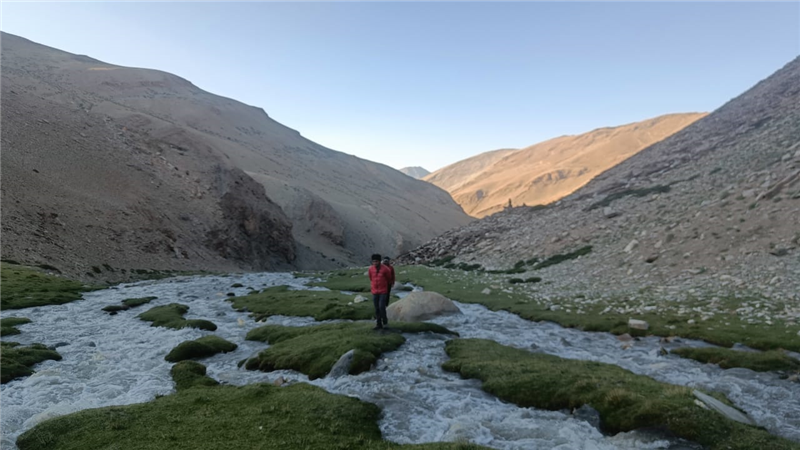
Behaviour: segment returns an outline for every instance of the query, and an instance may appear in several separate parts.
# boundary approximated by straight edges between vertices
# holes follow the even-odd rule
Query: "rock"
[[[334,365],[326,377],[327,378],[338,378],[345,375],[348,375],[353,358],[354,354],[354,349],[351,349],[340,357],[338,361]]]
[[[411,322],[415,322],[427,320],[441,315],[450,314],[461,314],[461,312],[455,304],[449,299],[438,293],[429,291],[414,291],[401,300],[391,304],[387,309],[387,316],[390,321]]]
[[[707,406],[712,409],[718,412],[727,418],[747,425],[756,425],[753,421],[743,413],[699,391],[693,390],[692,392],[694,396]]]
[[[392,291],[397,291],[402,290],[406,287],[401,283],[396,281],[392,287]]]
[[[68,342],[59,342],[57,343],[52,345],[48,347],[48,349],[53,350],[57,349],[57,348],[70,345]]]
[[[633,249],[637,247],[639,243],[639,241],[635,239],[631,241],[630,242],[626,247],[625,246],[624,252],[629,253],[633,251]]]
[[[693,325],[697,322],[693,319],[689,319],[686,324]]]
[[[629,328],[633,329],[642,330],[647,330],[649,329],[649,325],[646,321],[630,318],[628,324]]]
[[[364,297],[360,295],[358,295],[354,298],[353,302],[354,304],[361,303],[367,301],[367,298]]]
[[[608,206],[604,208],[603,213],[605,217],[609,219],[612,218],[616,217],[620,215],[620,213],[616,211],[612,208]]]
[[[653,254],[651,255],[645,259],[645,262],[648,263],[652,263],[656,261],[659,257],[659,254]]]
[[[486,288],[481,291],[482,294],[487,295],[491,294],[492,291],[488,288]]]
[[[620,341],[623,342],[628,342],[633,340],[633,338],[630,334],[626,333],[615,337]]]
[[[280,376],[273,382],[273,385],[277,386],[281,386],[283,385],[287,382],[284,377]]]
[[[751,198],[756,196],[756,190],[754,189],[749,189],[742,192],[742,196],[746,198]]]
[[[599,412],[590,406],[585,404],[578,408],[573,410],[572,414],[575,418],[579,420],[583,420],[587,422],[595,428],[599,430],[600,428],[600,422],[601,420]]]
[[[560,305],[551,305],[549,308],[549,310],[554,311],[558,311],[562,308],[561,307]]]

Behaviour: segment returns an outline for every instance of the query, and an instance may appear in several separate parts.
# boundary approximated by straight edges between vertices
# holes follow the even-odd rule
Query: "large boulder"
[[[414,291],[401,300],[389,305],[387,309],[387,314],[389,321],[412,322],[424,321],[441,315],[450,314],[460,314],[461,312],[457,306],[449,299],[438,293],[427,291]]]

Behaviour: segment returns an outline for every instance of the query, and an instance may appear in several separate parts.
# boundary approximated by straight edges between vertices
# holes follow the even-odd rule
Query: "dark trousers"
[[[389,296],[387,292],[383,294],[373,294],[373,302],[375,309],[375,315],[378,326],[382,326],[382,320],[388,324],[388,320],[386,310]]]

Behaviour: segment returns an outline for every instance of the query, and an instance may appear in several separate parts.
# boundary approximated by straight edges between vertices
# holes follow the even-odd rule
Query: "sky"
[[[394,167],[421,166],[431,171],[482,152],[500,148],[521,148],[558,136],[629,123],[669,113],[712,111],[800,55],[800,2],[764,3],[627,2],[609,3],[488,2],[388,3],[335,2],[319,3],[178,3],[4,2],[0,6],[0,29],[43,44],[119,65],[157,69],[184,77],[205,90],[263,108],[271,117],[321,145]]]

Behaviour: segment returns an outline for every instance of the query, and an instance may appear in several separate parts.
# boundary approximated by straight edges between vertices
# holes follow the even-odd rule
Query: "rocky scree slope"
[[[289,264],[303,268],[362,262],[373,251],[397,255],[453,227],[467,224],[471,219],[440,189],[408,177],[388,167],[325,148],[269,118],[263,110],[203,91],[184,79],[159,71],[117,66],[36,44],[20,37],[2,33],[3,194],[3,257],[28,263],[45,262],[70,273],[84,273],[86,266],[107,263],[114,267],[217,269],[237,267],[267,269]]]
[[[405,262],[426,262],[449,255],[457,258],[452,262],[478,263],[489,269],[508,269],[518,261],[563,254],[591,245],[590,254],[536,271],[544,280],[534,290],[543,297],[596,296],[619,296],[633,303],[649,295],[663,302],[719,293],[776,300],[781,305],[775,313],[793,324],[800,315],[800,119],[800,59],[795,59],[771,76],[702,119],[601,174],[575,193],[547,207],[514,207],[444,234],[401,258]],[[766,314],[758,320],[771,320]]]
[[[503,209],[511,201],[512,205],[531,205],[546,204],[560,199],[584,185],[594,177],[654,143],[667,137],[706,115],[704,112],[666,115],[622,126],[601,128],[577,136],[563,136],[517,150],[499,150],[482,154],[439,170],[425,180],[447,190],[466,212],[476,217],[483,217]]]

